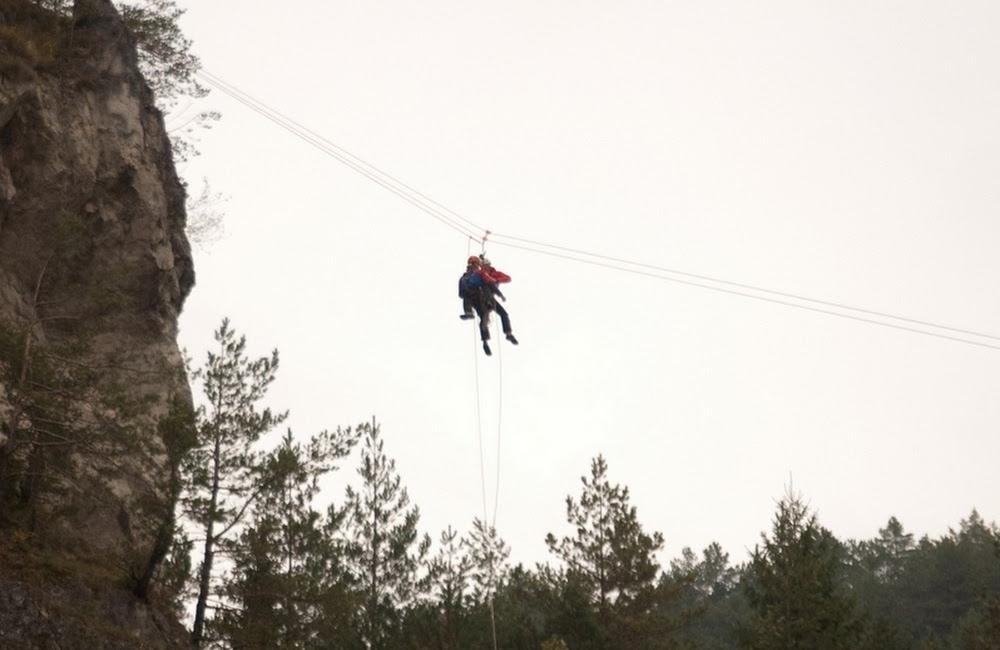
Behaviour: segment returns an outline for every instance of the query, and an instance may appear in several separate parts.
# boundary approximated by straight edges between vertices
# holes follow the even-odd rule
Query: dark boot
[[[491,356],[492,352],[490,347],[487,341],[483,341],[483,349],[485,353],[487,356]]]
[[[515,345],[518,345],[518,341],[512,333],[508,332],[507,334],[506,332],[506,339],[510,342]]]

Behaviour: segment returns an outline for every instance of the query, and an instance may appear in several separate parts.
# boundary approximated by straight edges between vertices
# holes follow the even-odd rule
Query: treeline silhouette
[[[215,335],[218,346],[194,376],[202,387],[205,405],[190,417],[174,414],[172,439],[184,440],[178,493],[181,515],[170,554],[156,575],[156,592],[183,613],[195,604],[192,640],[196,646],[233,648],[518,649],[546,650],[663,649],[943,649],[982,650],[1000,648],[1000,531],[974,511],[943,537],[918,539],[893,517],[871,540],[841,540],[822,526],[801,495],[789,492],[779,501],[769,527],[745,562],[735,563],[715,542],[699,553],[685,548],[680,557],[661,565],[662,534],[644,529],[626,487],[611,480],[606,460],[598,454],[582,479],[580,493],[566,497],[566,522],[553,522],[546,540],[551,560],[532,567],[510,564],[508,546],[488,523],[474,519],[465,533],[449,527],[432,538],[420,532],[419,508],[412,504],[375,421],[321,433],[301,442],[289,430],[275,449],[258,450],[262,435],[281,424],[286,415],[260,406],[279,366],[277,353],[251,360],[242,339],[225,320]],[[357,479],[335,504],[319,503],[319,480],[351,457],[356,457]]]

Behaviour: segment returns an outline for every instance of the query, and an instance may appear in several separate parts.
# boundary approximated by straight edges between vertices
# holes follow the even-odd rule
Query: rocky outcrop
[[[10,621],[8,609],[45,612],[84,597],[120,618],[141,610],[142,602],[129,602],[128,585],[147,576],[163,551],[163,537],[172,507],[171,481],[175,461],[158,425],[173,404],[190,405],[189,389],[176,339],[177,317],[194,280],[190,248],[185,235],[185,191],[175,172],[168,137],[150,91],[139,71],[135,47],[110,0],[77,0],[72,17],[48,17],[55,22],[54,55],[33,58],[30,44],[18,43],[21,26],[28,34],[42,18],[33,2],[2,0],[0,7],[0,330],[17,340],[16,354],[0,361],[9,370],[40,349],[59,350],[61,367],[86,369],[90,393],[114,394],[114,400],[80,400],[85,417],[117,431],[116,443],[91,442],[90,453],[74,456],[72,474],[59,476],[59,490],[36,500],[30,522],[18,520],[14,500],[0,498],[0,535],[14,523],[41,539],[55,540],[84,562],[101,562],[115,577],[105,594],[67,578],[48,592],[54,600],[46,604],[45,588],[21,583],[0,564],[0,628]],[[31,381],[30,373],[8,374],[0,389],[0,457],[26,416],[18,414],[12,396]],[[64,638],[61,643],[36,647],[119,647],[99,644],[76,645]],[[65,630],[65,624],[37,619],[38,629]],[[121,647],[162,647],[161,639]]]
[[[187,633],[177,621],[131,596],[127,591],[113,590],[74,579],[65,579],[55,583],[30,584],[22,580],[11,580],[0,576],[0,648],[18,649],[37,648],[103,650],[134,650],[138,648],[182,648],[187,646]]]

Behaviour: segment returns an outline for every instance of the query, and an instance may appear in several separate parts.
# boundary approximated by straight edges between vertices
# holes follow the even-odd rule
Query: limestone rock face
[[[0,648],[20,649],[39,648],[95,650],[120,650],[182,648],[189,647],[185,630],[177,621],[134,599],[126,592],[104,589],[73,580],[39,586],[0,577]]]
[[[79,557],[99,558],[123,574],[118,586],[150,570],[162,553],[163,524],[173,506],[169,486],[174,467],[157,424],[173,404],[190,404],[190,393],[176,340],[178,315],[195,279],[189,245],[185,235],[185,191],[176,174],[164,121],[138,68],[135,47],[110,0],[77,0],[72,18],[64,18],[59,54],[53,60],[33,61],[0,36],[0,331],[29,334],[36,348],[60,349],[64,366],[86,368],[97,387],[115,387],[119,401],[132,407],[101,407],[94,420],[117,422],[129,438],[125,454],[120,444],[104,456],[92,453],[78,458],[71,478],[62,478],[58,495],[38,504],[37,526]],[[0,568],[0,621],[10,620],[5,608],[47,612],[38,588],[20,585]],[[0,456],[12,439],[13,386],[0,381]],[[17,30],[20,13],[15,0],[0,1],[0,29]],[[127,618],[125,601],[104,595],[96,599]],[[70,603],[76,586],[63,585],[60,597]],[[161,647],[160,642],[145,642],[121,647]],[[80,647],[63,638],[54,647]],[[0,527],[4,520],[5,502],[0,499]],[[61,629],[57,622],[39,629]]]

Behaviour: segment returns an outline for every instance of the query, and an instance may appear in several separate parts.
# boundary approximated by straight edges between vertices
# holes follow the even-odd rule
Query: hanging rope
[[[498,367],[498,395],[497,418],[497,434],[496,461],[494,505],[491,527],[495,529],[497,517],[500,486],[500,470],[502,418],[503,408],[503,356],[502,351],[503,345],[498,343],[497,347]],[[496,339],[499,340],[499,329],[494,321],[494,330],[496,335]]]
[[[490,585],[488,601],[492,634],[493,650],[498,650],[494,601],[496,589],[496,581],[494,565],[493,543],[494,537],[499,485],[499,456],[497,460],[497,491],[494,502],[493,524],[487,523],[490,521],[487,508],[485,468],[481,408],[481,395],[479,377],[479,357],[477,333],[476,328],[473,328],[473,349],[476,395],[476,413],[480,466],[481,490],[483,513],[483,526],[490,526],[485,532],[488,537],[490,548],[488,554],[490,564],[488,568]],[[498,452],[499,450],[499,436],[498,438]]]
[[[477,425],[481,483],[481,490],[483,514],[483,519],[484,523],[488,521],[488,516],[486,490],[485,468],[481,410],[481,402],[478,357],[479,359],[477,332],[474,327],[472,331],[473,337],[473,350],[476,396],[476,421]]]
[[[488,601],[490,616],[493,650],[498,650],[494,601],[496,586],[493,549],[492,550],[498,500],[499,482],[499,432],[498,436],[497,477],[492,524],[488,524],[490,520],[487,507],[485,467],[481,407],[481,393],[479,377],[479,357],[477,333],[477,327],[472,328],[476,402],[476,415],[480,468],[482,506],[483,510],[482,526],[490,526],[485,532],[488,536],[490,547],[488,556],[490,563],[488,568],[490,585]],[[471,255],[471,247],[473,238],[469,236],[468,242],[467,255]],[[483,239],[483,250],[485,255],[485,235]],[[502,402],[502,383],[501,385],[501,404]]]

